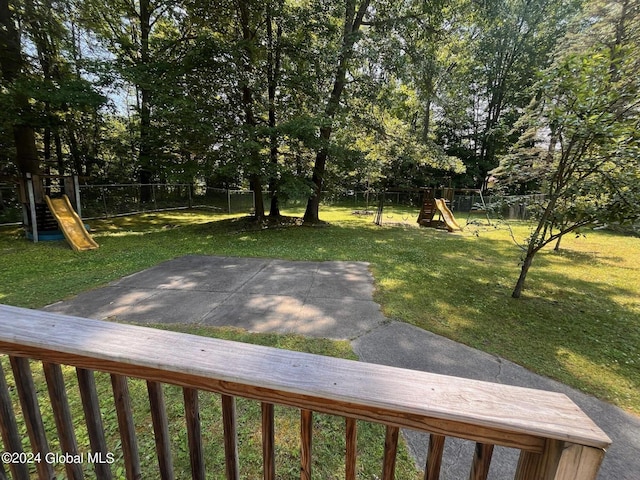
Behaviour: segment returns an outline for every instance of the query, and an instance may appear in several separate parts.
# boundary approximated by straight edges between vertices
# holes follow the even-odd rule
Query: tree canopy
[[[499,165],[513,180],[551,191],[549,172],[581,151],[573,176],[597,168],[599,178],[561,186],[562,226],[572,219],[596,218],[585,213],[595,210],[629,218],[638,172],[620,176],[620,163],[632,158],[638,143],[635,127],[637,88],[637,1],[473,0],[440,1],[334,0],[0,0],[0,142],[0,176],[39,171],[81,174],[88,182],[137,181],[142,183],[206,181],[210,186],[251,188],[256,191],[256,217],[279,214],[279,200],[296,195],[308,199],[305,221],[318,222],[321,193],[331,189],[418,187],[448,175],[458,187],[480,187],[487,173]],[[271,192],[272,204],[264,205],[262,189]]]
[[[506,182],[519,185],[530,185],[547,195],[536,213],[537,226],[529,239],[521,275],[512,296],[519,297],[523,288],[526,275],[535,254],[546,245],[587,225],[611,222],[632,222],[640,220],[640,133],[640,60],[639,53],[640,25],[640,2],[624,0],[617,2],[594,2],[571,28],[571,32],[558,47],[553,64],[542,73],[535,87],[536,95],[517,126],[523,132],[512,152],[504,157],[497,172]]]

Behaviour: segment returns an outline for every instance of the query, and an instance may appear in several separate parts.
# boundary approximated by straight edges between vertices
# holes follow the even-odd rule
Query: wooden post
[[[387,426],[385,438],[384,457],[383,465],[382,480],[394,480],[395,476],[395,469],[397,449],[399,433],[399,428],[394,426]]]
[[[275,480],[275,442],[274,419],[274,405],[272,404],[263,402],[261,405],[262,413],[262,433],[263,455],[263,476],[264,480]]]
[[[32,233],[33,242],[37,243],[39,239],[38,237],[37,214],[36,216],[35,197],[34,192],[33,179],[32,174],[28,173],[26,175],[26,180],[28,196],[29,204],[30,218]]]
[[[239,480],[239,465],[237,443],[236,404],[234,396],[222,395],[223,430],[224,432],[225,459],[227,480]]]
[[[2,366],[0,361],[0,431],[3,443],[4,451],[12,453],[23,453],[21,441],[21,436],[19,435],[11,398]],[[29,480],[30,476],[26,463],[13,462],[9,464],[10,476],[15,480]]]
[[[346,423],[346,444],[345,463],[346,467],[345,476],[346,480],[356,480],[357,450],[357,423],[355,418],[348,417],[345,419]]]
[[[595,480],[604,457],[605,451],[601,449],[574,444],[565,444],[556,475],[556,480]]]
[[[76,374],[78,381],[78,385],[83,406],[84,416],[91,448],[93,455],[98,454],[103,455],[105,459],[108,452],[106,443],[98,396],[95,383],[95,377],[93,371],[80,368],[76,368]],[[105,462],[94,462],[94,468],[97,478],[107,480],[111,480],[112,476],[109,464]]]
[[[184,388],[183,392],[185,412],[185,418],[187,430],[188,443],[192,475],[192,479],[197,480],[205,480],[205,475],[204,456],[202,444],[198,394],[198,390],[190,388]]]
[[[424,480],[438,480],[440,477],[440,473],[445,441],[446,437],[442,435],[430,434]]]
[[[139,480],[141,477],[141,472],[139,455],[134,422],[131,407],[131,403],[127,381],[127,377],[119,375],[112,374],[111,379],[121,441],[125,465],[127,480]]]
[[[476,443],[475,451],[471,471],[469,476],[470,480],[486,480],[488,475],[492,456],[494,448],[493,444]]]
[[[39,454],[43,460],[49,452],[49,449],[34,383],[29,362],[26,358],[10,356],[10,361],[14,375],[15,382],[32,449],[32,453]],[[45,479],[49,479],[54,478],[54,473],[52,465],[46,461],[36,462],[36,467],[39,477]]]
[[[529,452],[523,450],[520,455],[516,473],[515,480],[555,480],[555,476],[562,453],[564,442],[557,440],[552,440],[548,439],[545,443],[542,454],[538,454]]]
[[[311,480],[312,456],[312,437],[313,415],[312,411],[303,409],[301,412],[301,451],[300,449],[301,461],[300,476],[301,480]]]
[[[147,381],[147,389],[150,402],[151,413],[155,439],[156,451],[159,466],[160,476],[161,480],[173,480],[174,478],[168,422],[165,405],[162,384],[158,382]]]
[[[63,454],[70,454],[74,456],[78,456],[78,451],[72,418],[66,393],[64,379],[60,365],[51,363],[43,362],[43,369],[45,376],[55,422]],[[68,479],[84,479],[82,464],[75,462],[65,462],[65,469]]]

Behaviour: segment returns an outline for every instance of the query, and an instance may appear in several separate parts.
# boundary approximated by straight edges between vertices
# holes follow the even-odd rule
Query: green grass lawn
[[[509,296],[519,273],[520,252],[505,225],[473,225],[458,234],[413,227],[417,212],[387,209],[384,215],[386,226],[376,227],[371,216],[352,216],[350,208],[324,208],[321,216],[330,226],[252,230],[226,216],[200,211],[148,214],[92,222],[100,250],[75,254],[62,242],[33,244],[21,239],[18,228],[0,230],[0,302],[36,308],[183,254],[201,254],[268,257],[298,260],[353,260],[370,262],[376,282],[376,298],[387,315],[497,355],[609,401],[635,414],[640,414],[640,239],[616,234],[590,231],[585,237],[563,239],[561,251],[544,250],[535,258],[523,298],[515,300]],[[530,232],[527,223],[511,223],[514,238],[521,240]],[[465,215],[457,220],[464,225]]]

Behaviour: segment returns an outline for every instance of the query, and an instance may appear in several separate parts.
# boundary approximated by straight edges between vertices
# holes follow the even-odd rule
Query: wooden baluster
[[[562,453],[564,442],[557,440],[552,440],[548,439],[545,443],[543,453],[539,454],[525,451],[521,451],[515,477],[515,480],[550,480],[555,479],[555,475]]]
[[[4,371],[0,361],[0,432],[2,436],[4,451],[14,453],[19,453],[23,452],[21,444],[21,436],[19,435],[11,398],[5,376]],[[9,463],[9,469],[14,480],[29,480],[30,476],[26,463]]]
[[[356,419],[348,417],[345,418],[346,434],[346,446],[345,461],[346,467],[345,476],[345,480],[356,480],[357,448],[357,424]]]
[[[72,417],[70,411],[65,386],[63,374],[60,365],[43,362],[43,367],[53,413],[62,452],[77,456],[78,452]],[[68,478],[73,479],[83,479],[84,477],[81,463],[75,462],[65,462],[65,469]]]
[[[438,480],[440,477],[440,473],[445,441],[446,437],[441,435],[430,434],[424,480]]]
[[[162,384],[158,382],[147,381],[147,388],[150,404],[152,420],[154,431],[156,450],[158,460],[160,476],[162,480],[173,480],[174,476],[170,440],[168,428],[168,422],[162,387]]]
[[[237,433],[236,410],[236,404],[235,397],[226,395],[222,395],[223,430],[224,432],[225,459],[227,480],[239,480],[239,465],[237,445]]]
[[[40,479],[49,479],[54,478],[53,466],[44,460],[49,450],[36,392],[28,359],[20,357],[15,357],[11,356],[10,361],[21,406],[32,448],[32,453],[36,454],[40,454],[42,461],[36,463],[36,468]]]
[[[262,434],[263,456],[263,476],[264,480],[275,480],[275,440],[274,417],[274,405],[269,403],[262,403],[261,407],[262,411]]]
[[[313,416],[313,412],[309,410],[303,409],[301,412],[301,461],[300,476],[301,480],[311,480],[312,456],[312,438]]]
[[[476,443],[475,451],[470,476],[470,480],[486,480],[488,475],[492,456],[494,447],[494,445],[490,444]]]
[[[91,448],[93,454],[99,454],[102,460],[107,460],[106,454],[108,453],[104,432],[100,408],[93,371],[79,368],[75,369],[83,407],[84,416]],[[100,462],[94,462],[93,466],[98,479],[111,480],[112,476],[109,464],[105,461]]]
[[[382,480],[393,480],[395,476],[395,469],[396,457],[399,433],[399,427],[387,426],[386,430],[383,467]]]
[[[111,380],[113,392],[124,459],[127,479],[134,480],[141,478],[141,469],[134,422],[132,413],[130,395],[126,376],[111,374]]]
[[[192,480],[205,480],[205,474],[204,455],[202,445],[199,407],[198,394],[198,390],[184,387],[183,392],[188,442],[192,475]]]

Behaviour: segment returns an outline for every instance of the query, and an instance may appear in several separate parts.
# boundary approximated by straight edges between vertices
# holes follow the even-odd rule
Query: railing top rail
[[[0,305],[0,352],[197,388],[340,415],[349,416],[522,449],[540,454],[546,438],[605,449],[612,441],[569,398],[562,394],[465,379],[221,340],[137,326],[87,319]]]

